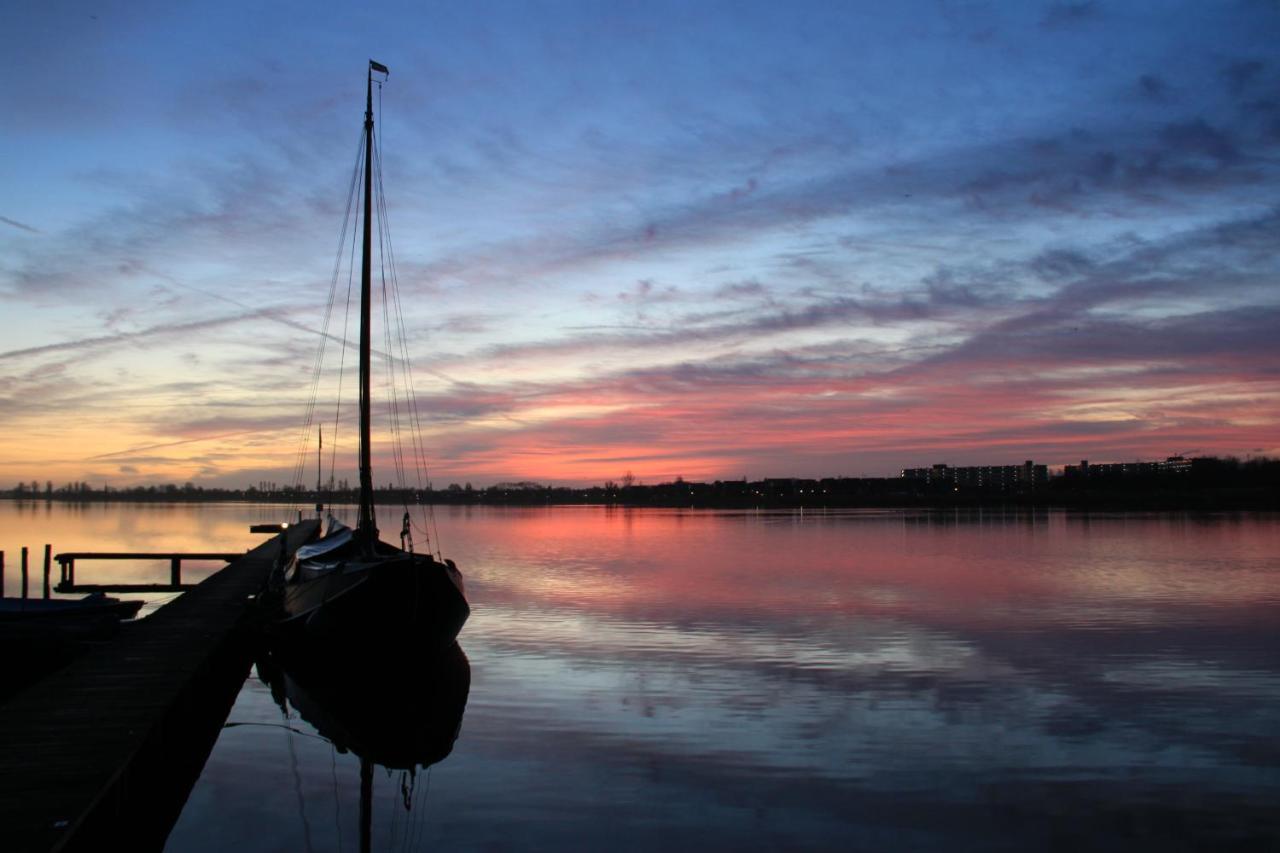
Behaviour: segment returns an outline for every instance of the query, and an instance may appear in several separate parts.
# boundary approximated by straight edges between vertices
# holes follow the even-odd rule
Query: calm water
[[[689,849],[1028,849],[1050,847],[1113,849],[1273,848],[1280,843],[1280,653],[1280,519],[1274,516],[1089,515],[869,511],[820,514],[556,508],[437,510],[440,540],[465,573],[474,614],[460,637],[471,671],[460,735],[447,757],[415,775],[377,767],[372,775],[374,849]],[[345,702],[343,695],[286,697],[287,717],[256,672],[245,684],[169,842],[169,850],[357,850],[360,761],[316,728],[314,706]],[[252,543],[246,524],[281,517],[281,508],[218,506],[68,508],[0,503],[0,544],[10,555],[6,587],[12,595],[16,547],[240,550]],[[382,735],[399,732],[408,706],[431,718],[431,695],[367,690],[388,708]],[[116,570],[106,564],[77,573],[163,578],[164,565]],[[386,651],[413,668],[412,649]],[[380,526],[398,531],[397,514],[387,513]]]

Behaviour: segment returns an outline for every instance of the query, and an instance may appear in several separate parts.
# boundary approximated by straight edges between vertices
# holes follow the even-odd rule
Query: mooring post
[[[24,545],[21,549],[21,598],[25,600],[28,596],[28,548]]]
[[[4,577],[5,573],[4,568],[4,551],[0,549],[0,598],[4,598]]]
[[[51,544],[47,543],[44,547],[43,578],[43,599],[50,599],[51,557]]]
[[[181,558],[174,555],[171,559],[171,585],[175,587],[180,586],[181,582]]]

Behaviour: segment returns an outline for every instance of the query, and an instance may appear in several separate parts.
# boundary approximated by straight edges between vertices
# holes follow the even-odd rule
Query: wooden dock
[[[277,537],[246,554],[118,636],[0,706],[0,847],[7,851],[159,849],[177,817],[248,671],[252,649],[245,602],[260,590],[281,549]],[[317,534],[318,521],[305,521],[287,528],[287,547],[290,551]]]

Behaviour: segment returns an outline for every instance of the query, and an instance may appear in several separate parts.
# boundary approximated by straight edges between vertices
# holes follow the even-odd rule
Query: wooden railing
[[[121,592],[126,593],[180,591],[192,588],[195,584],[183,584],[181,574],[182,562],[195,560],[231,562],[241,557],[244,553],[130,552],[65,552],[57,554],[55,558],[61,569],[61,578],[55,590],[60,593]],[[166,584],[77,584],[75,577],[76,562],[85,560],[168,560],[170,564],[170,582]]]

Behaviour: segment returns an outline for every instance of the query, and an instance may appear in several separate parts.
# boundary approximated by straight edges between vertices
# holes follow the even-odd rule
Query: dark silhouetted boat
[[[371,234],[374,150],[374,125],[372,103],[373,73],[387,74],[386,66],[369,61],[364,127],[363,210],[363,240],[360,319],[359,470],[360,479],[358,521],[354,530],[332,518],[322,539],[299,548],[288,566],[279,591],[283,612],[276,625],[283,633],[341,646],[359,643],[389,649],[406,642],[441,651],[453,643],[470,613],[461,574],[452,561],[412,551],[411,537],[408,550],[380,541],[375,519],[371,459],[370,401],[371,397]]]
[[[36,625],[52,628],[63,626],[70,628],[93,626],[117,622],[134,617],[143,604],[142,600],[123,600],[106,596],[99,591],[79,599],[48,599],[0,598],[0,625]]]
[[[97,592],[78,599],[40,599],[0,598],[0,644],[8,653],[0,661],[0,702],[74,660],[95,644],[117,634],[126,620],[135,616],[144,602],[137,600],[120,600]]]

